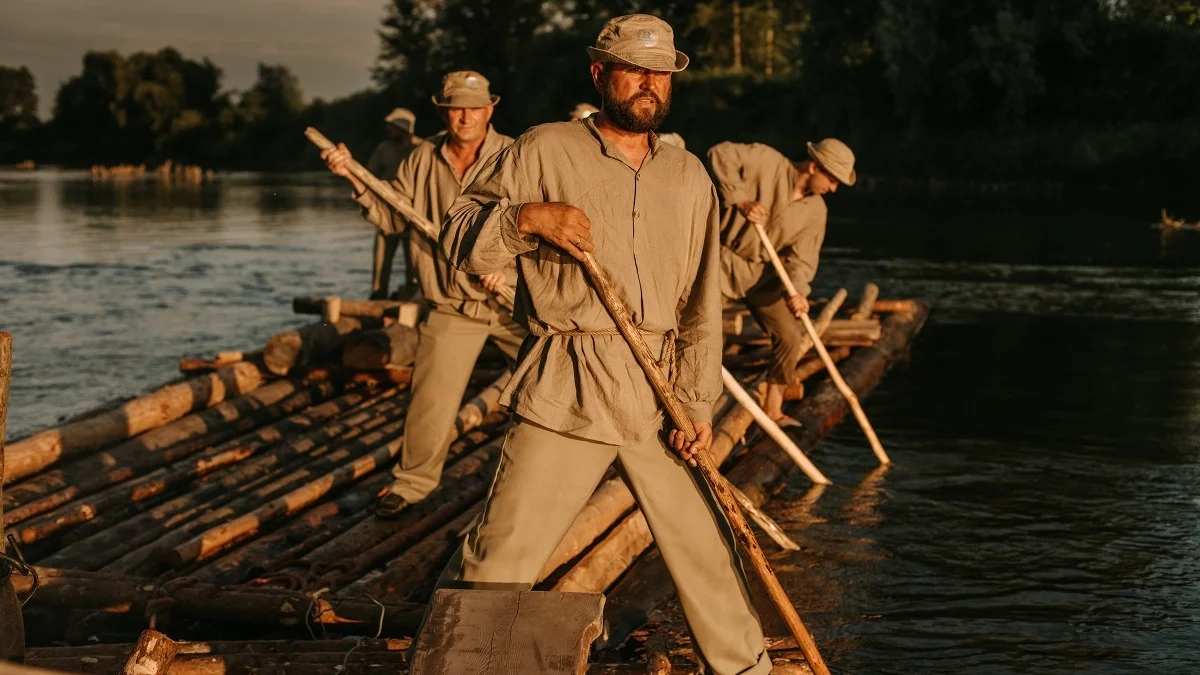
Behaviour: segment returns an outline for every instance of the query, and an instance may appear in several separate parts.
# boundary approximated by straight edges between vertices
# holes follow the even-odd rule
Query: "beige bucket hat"
[[[500,97],[489,92],[489,80],[476,71],[465,70],[452,72],[444,76],[441,95],[432,96],[433,103],[439,107],[470,108],[483,108],[499,103]]]
[[[856,172],[854,168],[855,156],[848,146],[839,140],[832,138],[826,138],[817,143],[807,142],[807,148],[809,157],[840,182],[848,186],[853,186],[856,181]]]
[[[665,133],[657,135],[659,142],[673,145],[682,149],[686,149],[686,143],[682,136],[677,133]]]
[[[406,108],[398,107],[394,109],[384,118],[386,123],[396,126],[407,132],[412,133],[415,127],[415,114]]]
[[[586,48],[592,61],[614,62],[637,66],[659,72],[680,72],[688,66],[689,58],[674,48],[672,27],[663,20],[647,14],[633,14],[613,18],[605,24],[592,47]]]

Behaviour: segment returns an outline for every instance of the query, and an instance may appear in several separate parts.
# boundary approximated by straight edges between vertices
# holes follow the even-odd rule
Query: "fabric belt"
[[[664,338],[659,358],[656,365],[666,374],[670,383],[674,384],[677,376],[676,342],[677,332],[673,329],[660,333],[639,329],[637,330],[643,335],[660,335]],[[566,336],[572,337],[607,336],[622,335],[616,326],[595,330],[573,330],[550,332],[537,331],[531,327],[530,333],[538,337]]]

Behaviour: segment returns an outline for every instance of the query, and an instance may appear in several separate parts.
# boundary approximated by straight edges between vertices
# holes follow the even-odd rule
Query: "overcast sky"
[[[81,70],[81,58],[87,50],[115,49],[123,53],[174,46],[187,58],[199,60],[207,56],[224,71],[224,88],[245,88],[254,81],[258,62],[283,63],[297,75],[306,97],[335,98],[369,86],[369,70],[379,49],[377,33],[386,0],[0,0],[0,66],[28,66],[36,78],[41,116],[49,116],[59,84]]]

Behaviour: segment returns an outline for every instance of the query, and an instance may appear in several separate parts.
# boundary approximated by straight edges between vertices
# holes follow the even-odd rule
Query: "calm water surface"
[[[799,477],[771,504],[774,514],[806,548],[773,559],[837,673],[1200,673],[1200,232],[1164,236],[1147,226],[1163,203],[1116,197],[1019,199],[999,196],[888,199],[862,194],[836,194],[817,294],[846,284],[857,295],[865,279],[879,282],[886,296],[923,296],[939,303],[908,364],[893,373],[865,406],[895,463],[882,472],[855,427],[844,426],[821,446],[814,458],[836,485],[816,492]],[[369,283],[370,234],[341,184],[323,176],[225,175],[209,186],[171,186],[151,181],[94,185],[83,173],[0,173],[0,326],[17,336],[9,436],[22,435],[105,400],[155,385],[173,376],[178,356],[253,347],[284,326],[304,322],[289,312],[293,294],[364,296]]]

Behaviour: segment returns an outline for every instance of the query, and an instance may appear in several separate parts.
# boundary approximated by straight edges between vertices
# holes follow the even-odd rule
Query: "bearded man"
[[[609,20],[589,52],[591,77],[604,102],[600,112],[584,120],[535,126],[507,148],[449,210],[441,242],[450,261],[471,274],[486,274],[518,261],[517,318],[530,329],[516,371],[501,398],[515,413],[483,512],[440,580],[444,586],[529,588],[614,460],[638,502],[674,580],[700,655],[710,672],[725,675],[770,672],[760,624],[752,606],[730,529],[704,482],[687,464],[711,446],[713,405],[721,391],[721,322],[717,195],[700,161],[688,152],[661,142],[654,132],[670,111],[672,74],[685,68],[689,58],[674,49],[672,27],[654,16],[630,15]],[[678,429],[665,430],[663,413],[647,379],[576,260],[592,252],[630,306],[634,323],[665,359],[677,394],[696,425],[698,438],[689,444]]]

